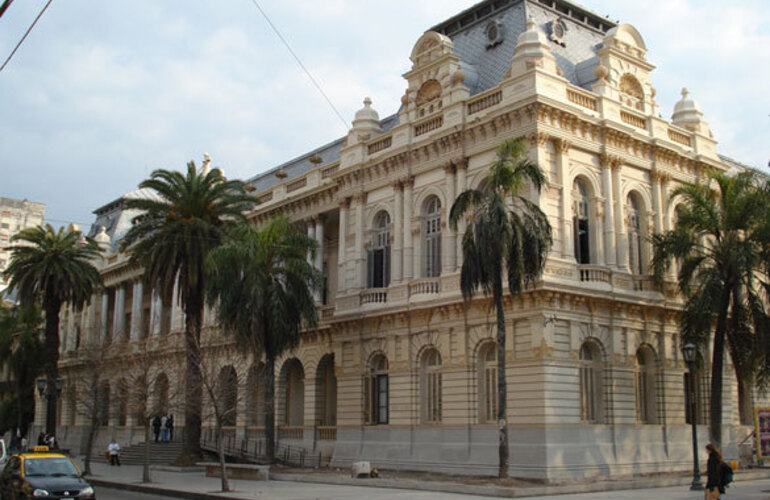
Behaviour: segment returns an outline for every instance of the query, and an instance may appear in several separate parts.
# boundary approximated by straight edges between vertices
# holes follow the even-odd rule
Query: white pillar
[[[394,196],[394,242],[392,256],[392,281],[395,283],[401,283],[403,276],[403,242],[404,238],[403,209],[403,184],[399,181],[393,184]]]
[[[624,212],[624,201],[622,198],[620,183],[620,177],[621,167],[620,162],[613,162],[612,168],[613,188],[613,194],[615,202],[615,226],[617,237],[616,242],[617,268],[629,271],[627,246],[628,246],[627,236]]]
[[[650,172],[650,176],[652,191],[652,199],[654,215],[654,229],[656,233],[663,233],[663,227],[661,195],[661,183],[660,174],[657,170],[653,170]]]
[[[106,290],[102,295],[101,307],[100,324],[100,343],[105,344],[107,337],[107,333],[108,331],[110,318],[108,317],[109,309],[109,295]]]
[[[449,223],[449,214],[456,197],[455,190],[455,168],[454,161],[445,166],[446,180],[446,190],[447,196],[446,205],[443,211],[445,213],[444,218],[441,222],[442,228],[442,275],[454,272],[456,261],[456,239],[454,231],[451,230]]]
[[[311,218],[307,220],[306,224],[307,236],[310,239],[315,240],[315,228],[314,219]],[[315,265],[312,254],[308,252],[307,258],[307,262],[311,265]]]
[[[113,324],[113,334],[114,340],[121,340],[124,338],[125,316],[125,285],[120,285],[116,287],[115,298],[115,302]]]
[[[338,267],[337,282],[338,294],[342,294],[347,288],[346,264],[347,260],[347,242],[346,244],[347,236],[348,213],[349,201],[350,200],[346,199],[339,204],[339,226],[338,257]]]
[[[459,222],[456,240],[456,269],[461,270],[463,260],[462,245],[462,241],[466,228],[465,218]],[[467,188],[467,181],[466,177],[467,169],[467,160],[463,158],[463,161],[457,163],[457,192],[460,193],[464,192]]]
[[[315,229],[315,238],[318,244],[316,255],[315,266],[319,271],[323,272],[324,246],[324,234],[323,219],[321,215],[319,215],[316,220]]]
[[[151,335],[156,336],[160,335],[162,326],[162,302],[160,294],[157,288],[153,288],[151,294],[151,318],[150,325]]]
[[[558,139],[555,143],[557,153],[556,158],[556,162],[562,187],[562,201],[560,207],[560,217],[562,240],[562,249],[561,254],[562,258],[574,260],[574,246],[572,230],[572,210],[573,212],[572,192],[573,184],[568,176],[569,168],[569,150],[571,146],[570,142],[563,139]]]
[[[404,182],[404,244],[404,249],[403,258],[404,268],[403,272],[404,280],[409,281],[413,276],[414,263],[413,258],[412,216],[412,198],[413,178],[409,177]]]
[[[132,341],[140,338],[143,322],[143,284],[139,281],[135,281],[133,287],[132,316],[130,337]]]
[[[614,160],[605,155],[600,158],[602,168],[601,177],[601,186],[605,200],[604,217],[604,231],[605,263],[608,266],[615,266],[617,261],[615,237],[614,196],[612,182],[612,164]]]
[[[357,288],[366,288],[366,252],[364,246],[365,216],[365,207],[366,193],[360,193],[354,198],[357,202],[355,237],[356,251],[356,278]]]

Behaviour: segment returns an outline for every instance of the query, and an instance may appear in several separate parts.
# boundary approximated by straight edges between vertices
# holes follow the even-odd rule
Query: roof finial
[[[530,15],[527,20],[526,26],[527,30],[534,30],[536,27],[537,26],[532,16]]]
[[[202,174],[204,175],[208,174],[209,170],[209,165],[211,161],[210,155],[206,152],[204,152],[204,159],[202,169]]]
[[[366,96],[363,102],[363,103],[367,108],[371,106],[372,102],[371,98]]]
[[[683,98],[687,98],[688,97],[690,93],[688,89],[685,87],[683,87],[681,91],[681,95]]]

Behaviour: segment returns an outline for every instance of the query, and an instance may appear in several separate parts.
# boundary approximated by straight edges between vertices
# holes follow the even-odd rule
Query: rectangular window
[[[11,226],[7,223],[1,223],[0,226],[0,228],[5,229],[9,229],[10,227]]]
[[[578,264],[589,264],[590,262],[589,227],[587,219],[577,218],[576,217],[574,225],[575,238],[574,242],[575,250],[575,257]]]
[[[376,382],[377,388],[376,395],[377,402],[376,406],[377,410],[377,417],[376,424],[387,424],[389,419],[388,408],[388,395],[389,384],[388,375],[382,375],[376,376]]]
[[[441,372],[431,372],[426,374],[427,398],[427,409],[426,422],[441,422],[441,417],[442,402],[441,393]]]
[[[370,375],[364,378],[364,419],[365,423],[370,425],[387,424],[389,419],[389,410],[388,406],[389,392],[389,382],[387,373],[386,374]]]
[[[388,288],[390,280],[390,246],[383,247],[367,251],[367,288]]]

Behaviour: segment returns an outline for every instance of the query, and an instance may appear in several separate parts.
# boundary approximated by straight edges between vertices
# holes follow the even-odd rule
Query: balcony
[[[321,441],[336,441],[337,434],[337,430],[336,426],[317,426],[318,434],[318,439]]]
[[[360,295],[360,305],[371,304],[382,304],[387,303],[388,295],[388,288],[370,288],[362,291]]]
[[[278,428],[278,439],[283,439],[302,440],[304,436],[304,427],[299,426],[297,427],[282,426]]]
[[[611,284],[611,272],[607,267],[592,265],[579,265],[578,268],[580,280],[582,282],[604,283]]]
[[[438,294],[440,291],[440,282],[438,278],[429,278],[425,279],[421,279],[415,280],[409,283],[409,296]]]

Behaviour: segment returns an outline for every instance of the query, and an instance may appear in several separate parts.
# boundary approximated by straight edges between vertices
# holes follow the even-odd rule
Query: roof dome
[[[675,104],[672,119],[673,124],[695,132],[708,133],[709,131],[707,122],[703,119],[703,114],[697,102],[690,96],[690,92],[687,88],[683,88],[681,92],[682,98]]]
[[[363,100],[364,107],[355,113],[355,118],[352,123],[353,127],[352,131],[361,134],[379,133],[381,131],[379,115],[371,106],[372,101],[368,96]]]

